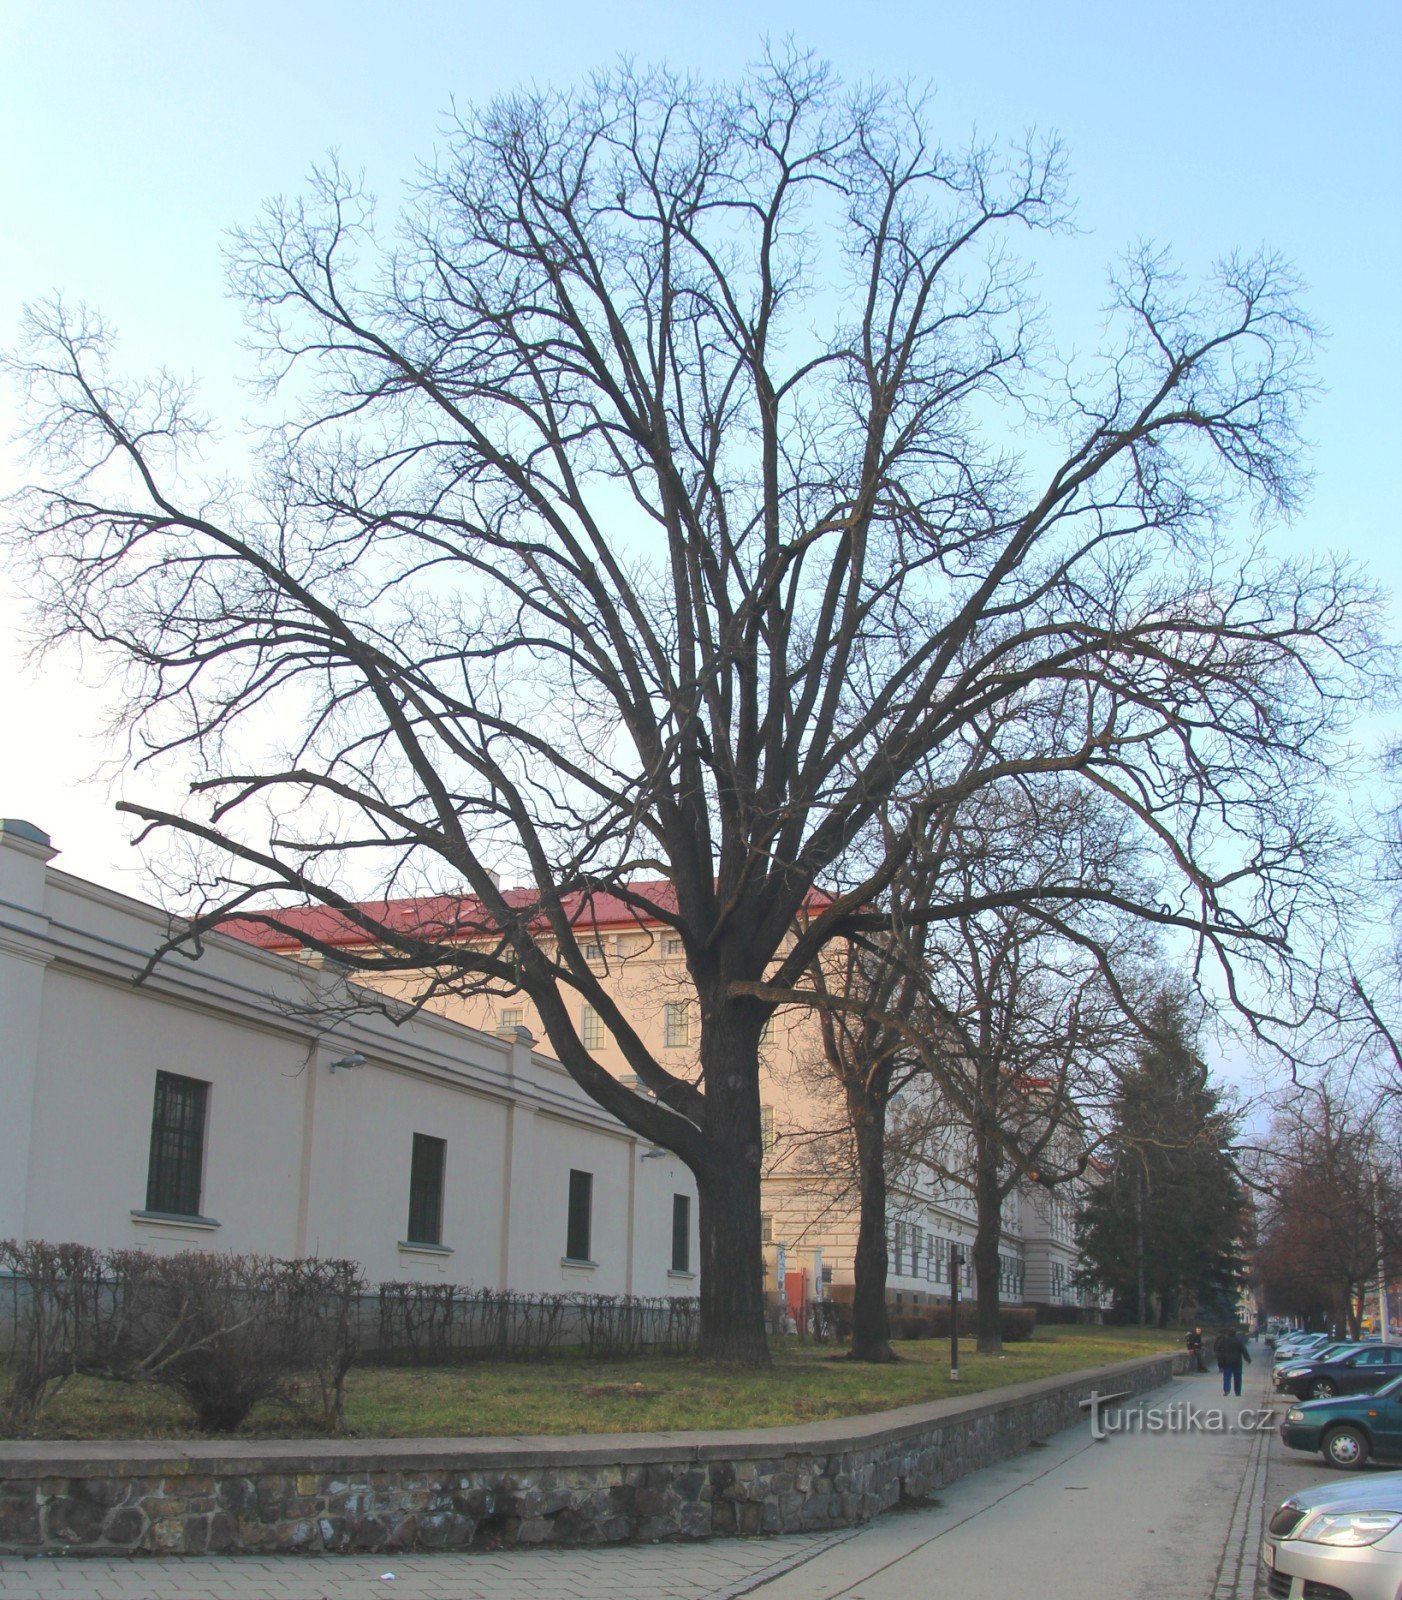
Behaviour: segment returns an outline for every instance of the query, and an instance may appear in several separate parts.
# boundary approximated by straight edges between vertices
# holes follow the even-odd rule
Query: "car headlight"
[[[1292,1379],[1308,1375],[1309,1369],[1302,1367],[1295,1367],[1284,1370],[1281,1375],[1285,1378]]]
[[[1300,1408],[1290,1408],[1285,1415],[1286,1422],[1302,1422],[1305,1418],[1305,1414]]]
[[[1322,1513],[1309,1518],[1304,1525],[1293,1534],[1294,1539],[1323,1545],[1356,1547],[1374,1544],[1402,1524],[1402,1514],[1391,1512],[1354,1512],[1350,1513]]]

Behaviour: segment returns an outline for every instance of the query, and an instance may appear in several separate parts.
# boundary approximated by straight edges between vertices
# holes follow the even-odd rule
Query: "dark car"
[[[1321,1359],[1311,1360],[1307,1357],[1282,1367],[1277,1381],[1281,1389],[1302,1399],[1319,1399],[1342,1395],[1375,1392],[1385,1384],[1402,1375],[1402,1346],[1371,1344],[1352,1348],[1342,1353],[1324,1352]]]
[[[1352,1395],[1311,1401],[1288,1407],[1280,1424],[1280,1438],[1287,1447],[1312,1453],[1319,1452],[1335,1466],[1350,1469],[1360,1467],[1372,1456],[1395,1461],[1402,1460],[1402,1378],[1396,1378],[1373,1395]]]

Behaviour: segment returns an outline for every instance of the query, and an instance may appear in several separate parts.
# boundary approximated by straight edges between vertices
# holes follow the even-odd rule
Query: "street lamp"
[[[959,1332],[960,1272],[964,1262],[964,1254],[958,1245],[951,1244],[950,1253],[951,1301],[950,1350],[951,1381],[959,1381]]]

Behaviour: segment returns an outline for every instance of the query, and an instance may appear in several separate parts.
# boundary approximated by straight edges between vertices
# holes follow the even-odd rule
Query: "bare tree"
[[[1183,285],[1160,254],[1138,251],[1115,276],[1105,352],[1063,367],[1040,334],[1014,240],[1063,222],[1062,156],[1056,145],[942,147],[922,101],[898,90],[843,91],[828,69],[793,53],[723,86],[620,66],[577,91],[519,93],[458,119],[388,239],[359,185],[333,166],[237,239],[231,270],[285,413],[243,478],[223,482],[198,464],[203,425],[184,385],[112,377],[110,340],[97,318],[56,304],[33,313],[23,356],[41,481],[11,507],[14,537],[40,568],[46,632],[98,640],[130,663],[131,725],[143,756],[193,766],[188,804],[123,803],[132,815],[205,850],[173,946],[250,909],[272,928],[288,895],[318,902],[364,936],[362,970],[431,972],[431,989],[525,990],[560,1061],[599,1104],[688,1163],[698,1180],[704,1352],[762,1362],[758,1039],[775,1000],[882,892],[905,858],[902,844],[802,918],[818,886],[918,762],[934,764],[931,813],[1026,771],[1072,773],[1125,808],[1165,861],[1159,915],[1228,966],[1283,945],[1319,840],[1310,800],[1370,614],[1349,576],[1324,560],[1291,568],[1254,549],[1238,560],[1221,532],[1235,502],[1287,511],[1296,496],[1297,414],[1309,339],[1288,272],[1270,257],[1228,258],[1200,288]],[[580,943],[590,895],[607,889],[681,937],[700,1015],[699,1077],[674,1073],[652,1055],[591,970]],[[641,1092],[604,1073],[578,1039],[569,996],[583,996],[619,1042]],[[365,882],[378,894],[441,890],[415,919],[356,897]]]
[[[859,1208],[855,1271],[853,1356],[869,1360],[892,1360],[886,1304],[886,1201],[892,1173],[969,1192],[976,1211],[974,1258],[980,1350],[1000,1350],[1000,1262],[1005,1202],[1018,1187],[1036,1183],[1049,1192],[1083,1175],[1096,1137],[1093,1125],[1138,1034],[1134,991],[1154,949],[1144,920],[1128,911],[1148,898],[1132,828],[1094,792],[1043,778],[981,792],[925,832],[915,832],[908,811],[897,813],[913,845],[881,904],[890,926],[825,952],[810,974],[820,1012],[824,1069],[840,1088],[848,1115]]]
[[[1380,1254],[1396,1264],[1402,1244],[1402,1188],[1397,1181],[1394,1116],[1388,1101],[1365,1077],[1336,1068],[1297,1084],[1279,1105],[1263,1148],[1255,1153],[1252,1175],[1258,1194],[1254,1272],[1268,1308],[1314,1319],[1322,1316],[1355,1337],[1360,1333],[1365,1286],[1377,1280]]]

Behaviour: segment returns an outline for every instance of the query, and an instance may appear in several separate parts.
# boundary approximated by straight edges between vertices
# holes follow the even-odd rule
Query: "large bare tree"
[[[916,763],[934,763],[933,809],[1028,770],[1072,772],[1125,807],[1167,863],[1161,914],[1223,958],[1282,944],[1316,841],[1309,799],[1364,616],[1350,581],[1325,560],[1291,569],[1261,548],[1236,558],[1222,529],[1237,503],[1288,510],[1297,490],[1297,409],[1309,339],[1286,272],[1271,257],[1229,258],[1201,285],[1184,285],[1159,254],[1141,249],[1115,275],[1103,352],[1063,365],[1038,329],[1017,242],[1064,221],[1062,157],[1054,144],[942,146],[925,104],[900,90],[845,91],[827,69],[795,53],[720,86],[620,66],[576,90],[512,95],[454,121],[398,223],[380,232],[360,186],[334,167],[239,237],[232,272],[282,411],[245,474],[200,468],[201,419],[182,384],[120,381],[99,319],[54,304],[35,312],[22,356],[41,471],[11,510],[15,534],[43,572],[47,629],[101,641],[131,663],[130,707],[143,749],[194,768],[187,804],[123,803],[142,823],[208,849],[178,941],[250,907],[271,926],[288,897],[318,901],[366,935],[362,967],[432,973],[437,986],[526,990],[562,1063],[597,1102],[689,1163],[700,1189],[703,1349],[763,1361],[758,1042],[773,1000],[900,868],[902,844],[804,918],[799,913]],[[578,936],[580,904],[607,888],[681,937],[700,1015],[699,1074],[674,1073],[648,1050],[591,969]],[[601,1015],[639,1079],[639,1093],[603,1072],[577,1037],[572,994]],[[357,886],[446,893],[418,918],[388,917]]]

